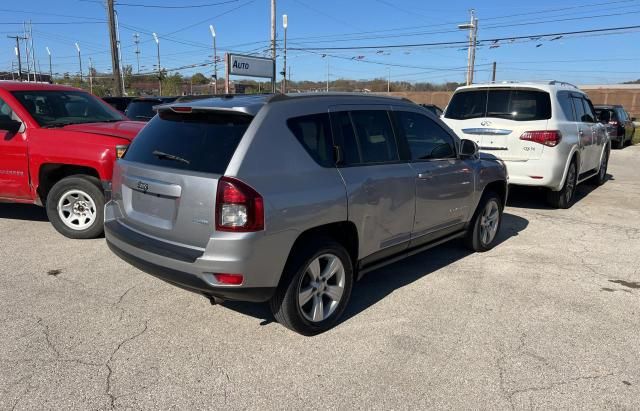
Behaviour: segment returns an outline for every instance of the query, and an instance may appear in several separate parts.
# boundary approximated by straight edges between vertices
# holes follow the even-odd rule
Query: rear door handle
[[[423,172],[418,174],[418,179],[431,179],[432,177],[432,173],[427,171],[428,172]]]

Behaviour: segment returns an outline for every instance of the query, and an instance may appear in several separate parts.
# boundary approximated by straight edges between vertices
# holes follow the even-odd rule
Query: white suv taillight
[[[249,232],[260,231],[264,229],[264,209],[262,196],[249,186],[241,181],[234,178],[224,176],[218,182],[216,201],[216,230],[220,231],[243,232]]]
[[[520,136],[520,140],[529,141],[545,145],[545,146],[554,147],[558,145],[561,139],[561,135],[560,131],[556,130],[544,130],[540,131],[528,131],[524,133]]]

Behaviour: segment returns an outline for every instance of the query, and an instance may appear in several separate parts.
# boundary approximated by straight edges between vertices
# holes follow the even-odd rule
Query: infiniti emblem
[[[482,121],[481,124],[483,126],[490,126],[492,123],[490,121],[484,120],[486,121]]]
[[[149,187],[149,185],[148,184],[141,181],[140,180],[137,184],[137,188],[145,193],[148,191]]]

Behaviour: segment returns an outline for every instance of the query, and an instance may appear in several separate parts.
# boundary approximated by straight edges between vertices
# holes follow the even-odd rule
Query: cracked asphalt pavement
[[[499,246],[486,254],[469,254],[455,241],[367,275],[357,286],[344,320],[335,329],[314,338],[301,337],[276,324],[266,306],[236,303],[212,307],[206,299],[166,284],[131,267],[110,253],[103,240],[71,241],[54,232],[41,208],[0,203],[0,409],[194,409],[439,408],[546,409],[551,408],[640,409],[640,145],[612,152],[609,181],[600,188],[580,186],[577,203],[569,210],[549,210],[538,190],[514,189],[505,216]]]

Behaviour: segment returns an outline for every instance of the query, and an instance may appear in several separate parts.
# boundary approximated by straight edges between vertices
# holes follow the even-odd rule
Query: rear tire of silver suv
[[[496,245],[498,235],[502,221],[503,206],[501,198],[494,192],[489,191],[484,193],[468,229],[465,239],[466,246],[471,250],[477,252],[484,252],[490,250]]]
[[[47,196],[46,203],[47,216],[56,230],[68,238],[77,239],[89,239],[99,237],[103,232],[104,208],[105,202],[103,193],[99,187],[100,182],[94,177],[83,175],[74,175],[61,180],[52,187]]]
[[[286,327],[303,335],[309,336],[319,334],[331,328],[343,313],[348,303],[353,285],[353,263],[348,253],[342,245],[328,239],[306,243],[293,250],[290,259],[286,264],[280,284],[270,303],[271,310],[277,321]]]
[[[563,187],[558,191],[549,191],[547,194],[547,201],[552,207],[560,209],[566,209],[570,208],[573,202],[578,179],[577,164],[574,156],[571,161]]]

